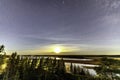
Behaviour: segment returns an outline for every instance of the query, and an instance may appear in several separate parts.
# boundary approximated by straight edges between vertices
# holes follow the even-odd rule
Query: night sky
[[[64,53],[60,53],[63,54],[76,54],[80,55],[84,54],[88,55],[93,54],[97,55],[101,54],[120,54],[120,0],[0,0],[0,44],[4,44],[6,47],[6,51],[9,53],[16,51],[20,54],[49,54],[50,50],[52,46],[60,46],[64,48]]]

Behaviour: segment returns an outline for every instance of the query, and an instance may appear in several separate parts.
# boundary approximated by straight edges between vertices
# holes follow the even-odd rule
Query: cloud
[[[115,13],[117,11],[119,11],[120,5],[120,0],[96,0],[96,3],[98,7],[100,7],[104,12],[105,10],[105,14],[110,15],[108,14]]]

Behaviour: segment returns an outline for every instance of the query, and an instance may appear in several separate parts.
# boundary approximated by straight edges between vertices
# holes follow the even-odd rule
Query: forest
[[[16,51],[10,55],[6,55],[5,51],[4,50],[4,45],[0,46],[0,53],[5,53],[0,55],[0,80],[120,80],[120,76],[118,76],[116,75],[118,74],[120,75],[120,60],[116,59],[114,59],[107,57],[103,57],[99,60],[101,64],[100,63],[99,67],[94,67],[94,69],[97,73],[97,75],[95,76],[90,75],[88,71],[86,71],[78,66],[72,65],[72,62],[70,66],[70,70],[69,74],[66,70],[64,58],[56,59],[56,57],[46,57],[42,56],[39,58],[34,58],[32,59],[28,57],[30,56],[22,56],[23,57],[22,59],[20,54],[19,56]]]

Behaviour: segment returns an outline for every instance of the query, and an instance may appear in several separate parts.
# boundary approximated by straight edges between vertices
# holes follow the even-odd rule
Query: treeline
[[[0,75],[0,80],[120,80],[120,77],[116,77],[115,74],[116,73],[120,74],[119,71],[120,71],[119,68],[114,67],[116,66],[120,66],[120,61],[118,60],[109,59],[105,57],[106,58],[101,58],[101,63],[100,67],[96,67],[95,70],[97,71],[98,75],[94,76],[91,76],[88,71],[86,71],[82,68],[78,66],[74,65],[71,63],[70,67],[70,71],[69,74],[66,70],[65,62],[64,62],[63,58],[58,59],[55,57],[42,57],[38,59],[34,58],[32,59],[28,57],[30,56],[22,56],[25,58],[23,58],[15,52],[11,56],[7,57],[6,55],[1,55],[0,58],[0,66],[4,64],[8,65],[6,66],[1,66],[5,68]],[[0,49],[1,52],[4,52],[4,47],[3,45]],[[4,60],[8,59],[7,60],[7,61]],[[1,69],[3,69],[2,67]]]
[[[48,57],[42,57],[39,59],[31,59],[27,57],[26,58],[22,58],[18,55],[16,54],[18,53],[14,53],[9,57],[9,61],[8,59],[6,70],[2,73],[2,79],[0,80],[110,80],[109,78],[103,77],[92,77],[89,73],[84,71],[83,69],[78,66],[72,65],[72,62],[70,67],[71,69],[71,73],[67,73],[66,70],[64,61],[61,57],[61,59],[59,59]]]
[[[18,55],[16,54],[18,53],[13,53],[10,57],[8,61],[7,66],[5,72],[3,72],[3,80],[86,80],[88,77],[85,73],[81,68],[81,72],[79,66],[78,68],[74,65],[75,66],[71,65],[71,67],[72,73],[67,73],[66,70],[64,60],[62,58],[58,60],[59,59],[49,57],[45,58],[46,57],[42,57],[39,59],[30,59],[29,57],[23,58],[22,58]],[[90,79],[88,80],[92,80],[94,79]],[[91,77],[89,77],[89,78],[93,78]]]

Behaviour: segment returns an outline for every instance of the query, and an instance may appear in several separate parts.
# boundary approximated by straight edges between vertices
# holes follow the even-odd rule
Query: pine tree
[[[78,73],[77,72],[76,66],[75,64],[73,70],[74,68],[74,74]]]
[[[70,67],[70,72],[73,73],[73,68],[72,61]]]
[[[4,51],[5,46],[3,45],[1,45],[0,48],[0,53]]]

